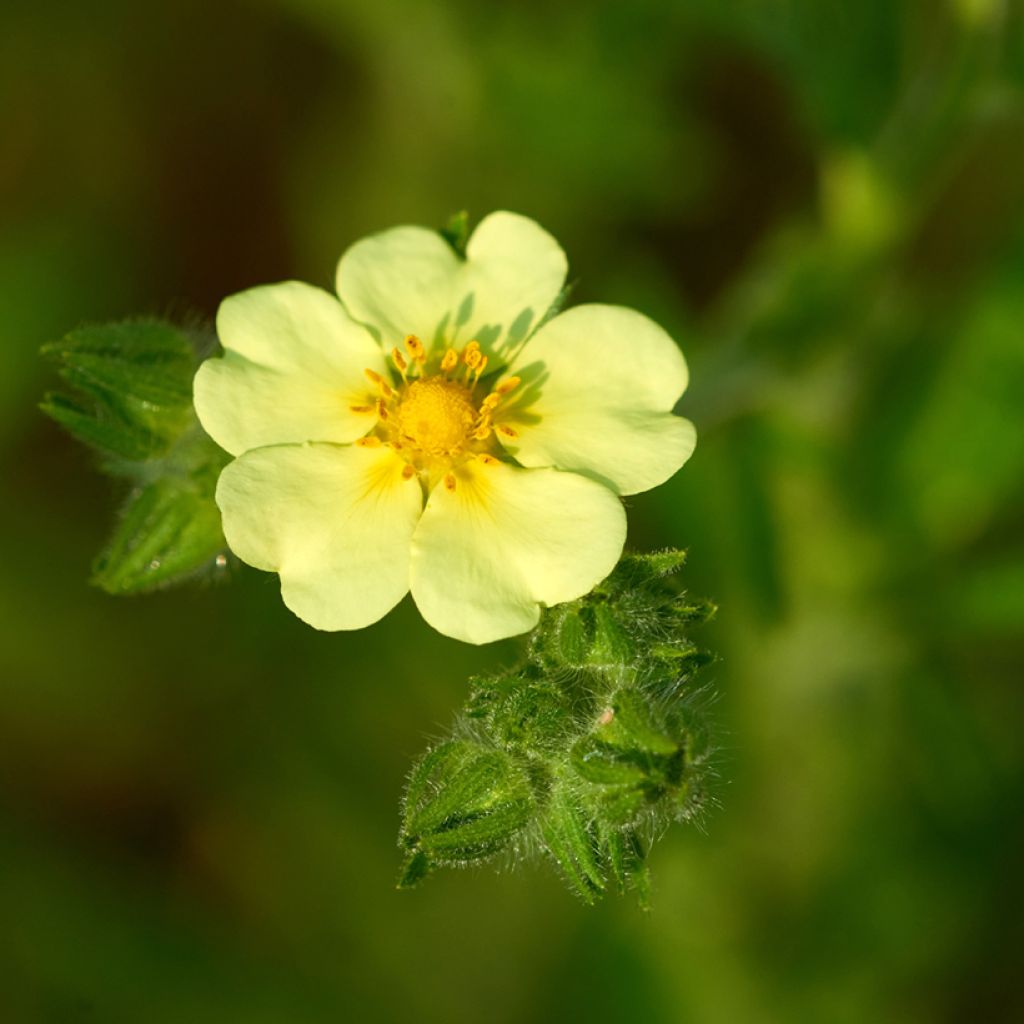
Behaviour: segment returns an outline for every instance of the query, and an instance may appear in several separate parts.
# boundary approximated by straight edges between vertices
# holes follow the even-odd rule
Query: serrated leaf
[[[112,410],[95,402],[88,403],[75,396],[58,393],[48,393],[40,404],[40,409],[76,439],[97,451],[108,459],[114,458],[131,462],[144,461],[165,452],[167,445],[166,439],[140,428]]]
[[[189,479],[163,478],[132,492],[113,537],[94,563],[92,582],[109,593],[119,595],[147,592],[191,576],[212,563],[226,551],[219,511],[214,503],[212,489]]]
[[[70,394],[48,394],[41,408],[76,437],[104,455],[129,460],[144,460],[163,456],[192,424],[191,383],[197,361],[191,339],[182,330],[161,321],[141,320],[83,328],[72,332],[60,341],[43,347],[43,354],[59,363],[59,374],[73,390]]]

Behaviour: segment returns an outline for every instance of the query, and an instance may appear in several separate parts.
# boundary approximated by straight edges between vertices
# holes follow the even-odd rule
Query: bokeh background
[[[0,26],[0,1020],[20,1022],[632,1021],[711,1024],[1010,1021],[1024,1019],[1021,983],[1024,772],[1024,19],[1005,0],[646,0],[489,5],[466,0],[177,0],[170,2],[5,0]],[[397,800],[408,765],[463,701],[468,673],[512,658],[514,644],[475,650],[431,633],[408,605],[359,635],[317,635],[284,611],[273,577],[245,570],[228,584],[118,600],[87,587],[90,558],[104,541],[121,495],[35,406],[53,379],[37,348],[79,324],[137,313],[208,316],[232,290],[293,276],[330,286],[336,256],[356,237],[401,222],[440,224],[464,206],[475,216],[504,207],[537,217],[567,248],[580,299],[632,304],[667,325],[690,359],[693,383],[684,406],[702,435],[693,461],[665,487],[630,500],[632,545],[689,547],[688,585],[722,607],[701,638],[715,650],[723,782],[707,829],[673,828],[653,850],[654,909],[646,915],[622,899],[583,909],[544,864],[440,874],[414,893],[395,892]]]

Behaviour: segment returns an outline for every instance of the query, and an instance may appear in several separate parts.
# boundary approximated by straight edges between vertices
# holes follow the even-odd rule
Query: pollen
[[[403,396],[397,411],[397,426],[400,437],[423,453],[435,456],[455,454],[462,450],[478,422],[478,415],[469,390],[462,384],[437,376],[413,381]]]
[[[426,351],[424,346],[420,339],[415,335],[409,334],[405,339],[405,347],[413,361],[421,365],[426,362]]]

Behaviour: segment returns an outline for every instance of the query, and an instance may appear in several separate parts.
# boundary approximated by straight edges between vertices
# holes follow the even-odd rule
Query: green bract
[[[409,590],[425,619],[442,633],[477,644],[525,632],[537,623],[541,608],[579,598],[609,574],[623,549],[626,519],[618,496],[646,490],[666,480],[687,460],[696,442],[692,424],[670,412],[688,382],[685,360],[667,333],[640,313],[614,306],[584,305],[548,318],[566,283],[567,259],[555,240],[530,219],[503,211],[487,216],[467,240],[464,258],[437,231],[402,226],[357,242],[340,258],[337,297],[297,281],[256,288],[224,300],[216,321],[225,356],[202,364],[195,381],[195,407],[205,430],[236,459],[221,474],[216,496],[229,546],[245,562],[280,575],[284,601],[303,621],[324,630],[361,628],[384,616]]]

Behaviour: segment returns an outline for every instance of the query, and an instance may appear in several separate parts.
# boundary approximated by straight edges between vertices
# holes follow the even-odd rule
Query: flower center
[[[396,425],[400,441],[408,444],[427,455],[439,456],[456,454],[463,449],[479,418],[479,412],[472,399],[471,391],[465,384],[436,375],[411,382],[399,401],[396,417]]]
[[[456,488],[456,478],[452,470],[468,458],[477,458],[489,465],[499,461],[487,451],[494,448],[494,432],[514,440],[518,432],[505,422],[504,401],[518,386],[521,378],[513,376],[498,382],[490,393],[477,402],[474,392],[489,362],[476,341],[471,341],[460,351],[448,348],[441,357],[431,358],[418,338],[411,334],[404,340],[405,354],[397,346],[390,354],[399,378],[391,377],[392,384],[373,368],[363,371],[377,394],[370,394],[363,403],[350,406],[350,411],[377,417],[375,428],[354,443],[368,448],[387,443],[407,461],[402,474],[408,479],[417,474],[431,486],[442,477],[449,491]],[[433,363],[434,373],[426,373],[428,363]]]

